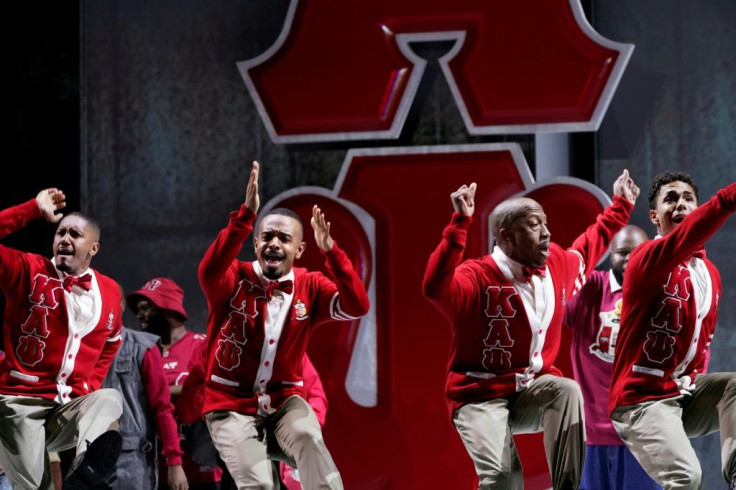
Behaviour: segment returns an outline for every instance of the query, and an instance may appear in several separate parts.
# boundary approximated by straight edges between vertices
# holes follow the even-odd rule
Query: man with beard
[[[181,397],[182,389],[194,365],[204,356],[206,345],[206,336],[189,330],[185,323],[188,318],[183,302],[184,295],[183,290],[174,280],[163,277],[158,277],[149,280],[139,289],[129,294],[126,299],[129,307],[139,319],[142,330],[160,337],[163,346],[164,370],[174,406],[177,422],[182,423],[183,412],[189,410],[193,400],[189,398]],[[214,466],[203,466],[192,459],[190,440],[184,440],[182,462],[190,488],[204,490],[216,488],[222,473],[220,469]],[[198,383],[192,388],[198,399],[203,396],[204,384]],[[184,437],[192,437],[190,423],[181,427]],[[162,466],[160,482],[164,482],[168,469]]]
[[[348,257],[338,246],[330,233],[330,225],[319,208],[314,205],[311,221],[316,245],[322,252],[327,270],[327,275],[292,266],[305,250],[302,222],[294,212],[283,208],[274,209],[261,218],[253,239],[257,261],[241,262],[236,258],[245,241],[251,234],[260,202],[258,191],[259,163],[253,162],[244,202],[238,211],[231,213],[229,222],[208,249],[199,267],[200,282],[208,303],[208,350],[205,383],[204,412],[213,441],[239,488],[273,488],[270,458],[283,457],[296,464],[304,489],[343,488],[339,473],[324,443],[318,419],[305,399],[303,369],[303,359],[311,334],[318,325],[335,320],[353,320],[367,314],[369,301],[361,280]]]
[[[513,434],[543,431],[545,449],[554,489],[577,488],[581,479],[584,460],[585,433],[582,394],[576,382],[561,376],[561,371],[553,365],[559,349],[564,306],[591,273],[617,231],[627,222],[639,190],[625,170],[614,184],[614,201],[567,251],[551,242],[546,216],[540,204],[530,198],[513,198],[500,203],[490,215],[491,229],[496,245],[492,253],[478,259],[463,260],[464,249],[474,210],[475,183],[462,186],[450,196],[455,211],[439,245],[430,257],[424,277],[423,293],[452,324],[452,341],[446,388],[446,396],[452,420],[475,466],[481,489],[523,489],[521,464],[513,440]]]
[[[107,481],[113,490],[133,488],[152,489],[159,485],[159,446],[165,459],[168,488],[175,490],[184,490],[188,489],[185,473],[182,467],[179,429],[174,417],[174,410],[165,376],[161,351],[161,339],[155,335],[122,327],[122,344],[102,386],[117,389],[123,396],[123,413],[120,425],[120,430],[124,443],[113,474]],[[121,296],[124,291],[120,285]],[[122,303],[123,311],[126,304]]]
[[[122,326],[121,295],[116,282],[90,267],[91,260],[99,251],[100,228],[92,219],[80,213],[72,213],[62,218],[60,211],[66,206],[64,192],[51,188],[40,191],[36,198],[0,212],[0,238],[41,217],[58,225],[53,242],[53,260],[0,245],[0,287],[6,299],[3,323],[3,344],[10,348],[0,366],[0,464],[10,476],[13,488],[54,489],[47,451],[61,451],[76,446],[76,456],[62,488],[87,488],[103,482],[114,468],[121,448],[121,437],[117,429],[122,410],[121,396],[116,390],[100,388],[119,346]]]
[[[629,255],[638,246],[648,240],[646,233],[637,226],[627,225],[616,234],[611,243],[610,270],[597,270],[593,272],[579,292],[569,300],[566,308],[564,324],[572,328],[571,354],[573,377],[579,384],[583,393],[586,425],[586,458],[580,490],[613,490],[632,488],[640,490],[656,490],[662,488],[650,478],[623,443],[614,429],[608,414],[608,402],[614,354],[619,327],[622,302],[622,286]]]
[[[721,430],[722,472],[731,489],[736,488],[736,373],[706,373],[711,342],[715,333],[718,305],[722,295],[720,274],[712,262],[706,258],[704,244],[736,209],[736,183],[731,183],[703,205],[698,206],[698,191],[691,177],[683,172],[664,172],[654,178],[649,191],[650,219],[657,229],[657,237],[635,249],[629,260],[623,291],[623,306],[611,387],[609,408],[615,429],[648,474],[667,489],[699,489],[702,485],[702,469],[689,439]]]

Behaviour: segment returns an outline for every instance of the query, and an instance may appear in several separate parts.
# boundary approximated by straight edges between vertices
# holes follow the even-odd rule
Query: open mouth
[[[549,256],[550,242],[540,243],[539,249],[540,253],[541,253],[545,256]]]
[[[284,259],[284,255],[280,253],[269,252],[262,255],[266,263],[270,267],[278,267],[282,263]]]
[[[58,249],[56,255],[60,257],[70,257],[74,255],[73,250],[74,249]]]
[[[683,214],[679,214],[677,215],[673,215],[672,217],[672,221],[676,224],[678,224],[682,222],[687,216],[688,215]]]

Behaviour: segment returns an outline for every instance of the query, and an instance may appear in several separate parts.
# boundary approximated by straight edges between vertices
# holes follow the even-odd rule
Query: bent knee
[[[732,396],[736,393],[736,373],[731,373],[730,379],[728,380],[724,391],[728,393]]]
[[[98,404],[104,407],[105,413],[114,418],[118,418],[122,417],[123,405],[122,397],[121,393],[114,389],[110,388],[103,388],[93,392],[95,400],[95,404]]]
[[[684,468],[672,477],[669,481],[677,486],[677,488],[701,488],[702,480],[702,470],[699,465],[697,466],[692,466]]]
[[[575,380],[568,378],[560,377],[558,383],[558,388],[559,396],[563,396],[572,401],[578,400],[582,402],[583,397],[581,389],[579,385]]]

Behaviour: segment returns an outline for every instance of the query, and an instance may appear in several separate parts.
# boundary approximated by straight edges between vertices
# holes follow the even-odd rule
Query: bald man
[[[0,245],[0,288],[7,298],[3,321],[3,342],[9,349],[0,365],[0,464],[10,477],[14,489],[54,489],[47,451],[62,451],[75,446],[77,455],[63,485],[64,489],[90,488],[104,481],[114,468],[121,448],[122,438],[117,430],[122,411],[121,396],[115,389],[100,389],[121,342],[121,294],[116,281],[89,267],[100,248],[100,229],[94,220],[78,212],[62,216],[61,211],[66,205],[64,193],[56,188],[42,190],[36,197],[16,206],[0,211],[0,238],[41,217],[52,223],[58,223],[54,237],[52,259]]]
[[[632,488],[639,490],[656,490],[662,488],[650,478],[621,440],[614,428],[608,414],[608,404],[614,355],[622,308],[622,290],[626,267],[630,253],[638,246],[648,240],[646,232],[637,226],[627,225],[616,234],[611,243],[610,270],[595,270],[581,289],[567,304],[564,324],[572,329],[571,358],[574,378],[580,385],[584,400],[586,427],[586,458],[582,482],[579,488],[587,490],[612,490]]]
[[[462,261],[467,235],[473,216],[476,184],[464,185],[450,196],[455,211],[439,245],[430,257],[423,283],[424,294],[452,324],[452,340],[446,387],[446,397],[452,420],[475,466],[481,489],[520,489],[524,487],[521,465],[513,440],[512,434],[544,431],[544,445],[555,489],[576,488],[580,482],[584,460],[585,437],[582,395],[576,381],[561,377],[561,371],[552,364],[558,353],[565,304],[590,274],[606,251],[614,234],[627,223],[639,190],[626,171],[615,181],[613,202],[567,251],[551,242],[546,216],[540,204],[529,198],[515,198],[502,202],[491,214],[491,226],[496,245],[492,254],[476,259]]]

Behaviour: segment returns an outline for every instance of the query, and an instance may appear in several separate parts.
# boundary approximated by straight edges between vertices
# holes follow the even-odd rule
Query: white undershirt
[[[281,334],[288,316],[294,293],[287,294],[280,290],[275,289],[272,298],[267,305],[267,314],[264,320],[264,330],[265,336],[261,354],[261,358],[253,389],[254,393],[258,396],[258,415],[266,415],[277,411],[272,407],[271,397],[266,392],[267,383],[273,377],[274,363]],[[253,265],[254,271],[265,290],[271,280],[265,277],[259,263],[254,260]],[[279,279],[279,281],[294,280],[293,270]]]
[[[547,267],[547,274],[545,278],[534,273],[528,283],[522,271],[522,264],[508,257],[499,247],[495,246],[491,255],[505,278],[510,282],[520,295],[527,317],[531,331],[531,339],[529,356],[530,362],[524,373],[516,374],[517,391],[525,388],[531,383],[536,373],[542,369],[544,362],[542,352],[546,338],[546,334],[555,310],[555,303],[554,286]]]

